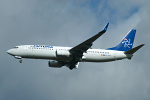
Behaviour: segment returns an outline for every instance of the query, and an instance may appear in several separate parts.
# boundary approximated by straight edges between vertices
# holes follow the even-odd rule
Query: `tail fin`
[[[112,50],[125,51],[132,49],[133,44],[136,32],[135,28],[134,30],[133,28],[132,30],[130,30],[120,43],[115,47],[109,48],[106,50]]]

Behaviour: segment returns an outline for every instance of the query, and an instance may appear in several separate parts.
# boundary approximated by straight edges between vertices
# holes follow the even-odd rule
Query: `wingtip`
[[[146,44],[142,44],[140,45],[141,47],[145,45]]]
[[[101,31],[107,31],[107,30],[109,23],[107,23],[107,24],[103,30]]]

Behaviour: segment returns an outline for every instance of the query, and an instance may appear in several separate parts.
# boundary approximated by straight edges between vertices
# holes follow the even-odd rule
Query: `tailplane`
[[[124,52],[126,54],[132,54],[136,52],[138,50],[143,46],[146,44],[142,44],[136,47],[134,47],[134,48]]]
[[[115,47],[109,48],[106,50],[114,50],[123,51],[127,51],[131,49],[132,49],[133,44],[136,32],[136,31],[137,30],[133,29],[131,30],[130,30],[120,43]]]

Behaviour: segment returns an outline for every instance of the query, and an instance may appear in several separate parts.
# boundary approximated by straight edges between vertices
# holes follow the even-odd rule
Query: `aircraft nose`
[[[6,52],[11,55],[12,54],[12,50],[11,49]]]

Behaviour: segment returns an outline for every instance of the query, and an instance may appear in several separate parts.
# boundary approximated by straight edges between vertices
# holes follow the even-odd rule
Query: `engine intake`
[[[49,67],[60,68],[62,67],[62,63],[57,61],[49,61],[48,63]]]

